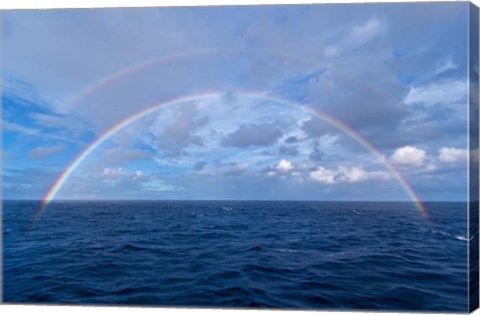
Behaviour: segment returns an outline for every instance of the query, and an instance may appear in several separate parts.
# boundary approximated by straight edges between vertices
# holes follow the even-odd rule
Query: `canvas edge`
[[[467,73],[469,115],[468,126],[469,155],[468,164],[469,169],[468,182],[468,234],[469,238],[468,247],[468,311],[471,313],[479,308],[479,192],[479,134],[480,130],[479,125],[479,71],[479,16],[480,8],[476,6],[473,2],[469,2],[468,19],[468,75]],[[2,128],[0,128],[0,304],[4,304],[3,297],[3,231],[3,197],[2,193],[3,165],[3,141]],[[22,10],[22,9],[0,9],[0,121],[2,121],[3,97],[2,91],[3,83],[3,50],[1,46],[3,30],[3,24],[2,13],[5,11]],[[359,4],[354,2],[346,3],[329,3],[312,3],[317,5],[324,4]],[[80,7],[78,8],[66,8],[63,10],[80,9],[89,9]],[[100,7],[96,9],[111,9],[116,7]],[[371,3],[381,3],[388,4],[389,2],[383,2],[379,0]],[[436,1],[420,1],[420,3],[430,3]],[[397,2],[391,2],[393,4],[397,3],[401,3],[401,0]],[[52,7],[52,10],[61,9]],[[23,10],[32,10],[31,7]],[[202,5],[207,8],[210,5]],[[298,5],[296,4],[285,4],[288,5]],[[368,4],[371,2],[367,2],[362,4]],[[304,6],[308,3],[302,3]],[[444,1],[447,3],[451,1]]]
[[[470,2],[469,9],[468,56],[468,76],[469,128],[469,176],[468,180],[469,184],[468,231],[469,238],[468,249],[468,309],[471,313],[479,307],[479,242],[478,238],[479,222],[479,162],[478,158],[479,146],[479,78],[478,72],[479,62],[479,8],[474,4]]]
[[[3,128],[0,127],[0,304],[3,304],[3,281],[4,277],[3,270],[3,213]],[[0,122],[3,122],[2,109],[3,111],[3,44],[3,10],[0,10]]]

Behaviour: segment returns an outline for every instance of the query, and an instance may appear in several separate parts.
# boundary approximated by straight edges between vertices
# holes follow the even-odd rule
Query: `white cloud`
[[[324,49],[324,54],[327,56],[335,56],[339,54],[343,51],[349,49],[353,49],[358,47],[364,44],[372,39],[379,33],[381,29],[381,25],[379,21],[375,18],[371,18],[365,23],[361,25],[357,25],[353,27],[350,31],[338,44],[329,46]]]
[[[124,181],[126,180],[134,182],[146,182],[154,180],[154,176],[147,175],[141,170],[137,170],[133,172],[126,171],[122,168],[105,167],[100,174],[100,177],[104,179],[108,183],[115,183],[119,181]]]
[[[281,172],[288,172],[294,168],[293,164],[290,161],[283,159],[277,164],[276,169]]]
[[[462,162],[467,160],[468,155],[468,151],[465,149],[449,147],[441,147],[443,148],[439,149],[439,154],[438,158],[441,162],[448,163],[457,163]]]
[[[422,104],[427,106],[431,106],[439,104],[450,106],[457,104],[466,100],[468,89],[468,83],[464,80],[451,80],[433,84],[427,86],[411,87],[404,100],[404,104],[411,105]]]
[[[137,181],[144,179],[145,177],[144,173],[140,170],[137,170],[132,177],[132,180]]]
[[[32,186],[31,184],[17,183],[4,183],[3,186],[5,188],[12,188],[17,191],[21,191],[30,189]]]
[[[100,175],[102,178],[110,180],[114,180],[118,179],[127,173],[125,171],[121,168],[116,168],[118,169],[112,168],[104,168],[101,174]]]
[[[382,171],[367,171],[360,167],[347,167],[341,166],[336,169],[330,169],[320,166],[314,171],[310,172],[309,176],[311,180],[322,183],[326,184],[349,183],[354,183],[367,181],[374,180],[386,180],[390,178],[390,174],[386,172]]]
[[[147,182],[142,185],[144,189],[148,191],[163,192],[177,190],[177,187],[166,183],[161,180],[156,179],[151,181]]]
[[[310,179],[311,179],[318,182],[328,184],[332,184],[336,183],[335,177],[337,173],[333,170],[327,169],[323,167],[319,166],[316,171],[310,172]]]
[[[368,41],[378,34],[381,28],[380,22],[375,18],[370,18],[365,24],[356,26],[352,29],[347,39],[352,44],[358,45],[364,43]]]
[[[78,138],[81,134],[87,130],[87,126],[85,124],[81,119],[77,117],[65,116],[49,115],[40,113],[32,113],[28,115],[40,126],[46,128],[58,128],[62,130],[67,131],[70,137]]]
[[[1,124],[2,128],[9,131],[21,133],[30,136],[36,137],[42,139],[56,140],[64,142],[76,143],[71,139],[65,137],[59,136],[58,136],[54,133],[49,133],[43,132],[39,129],[36,129],[13,123],[6,121],[2,121]]]
[[[39,134],[40,132],[40,130],[31,128],[16,124],[17,123],[11,123],[7,121],[2,121],[2,127],[6,130],[12,131],[34,136]]]
[[[457,69],[458,66],[454,63],[451,56],[450,57],[440,63],[439,63],[435,66],[434,75],[440,74],[444,72]]]
[[[354,167],[348,168],[344,167],[340,167],[338,171],[338,182],[347,182],[352,183],[378,179],[379,180],[385,180],[390,178],[390,176],[387,172],[381,171],[367,171],[359,167]]]
[[[338,54],[338,50],[340,50],[335,46],[329,46],[325,48],[324,53],[327,56],[336,56]]]
[[[37,159],[41,159],[54,155],[63,151],[67,148],[63,145],[55,145],[57,146],[43,147],[38,147],[31,150],[27,155],[31,158]]]
[[[429,164],[425,169],[426,172],[433,172],[437,170],[437,166],[434,164]]]
[[[417,148],[413,146],[405,146],[395,150],[394,154],[390,158],[392,162],[398,165],[402,166],[406,166],[417,167],[423,164],[427,157],[425,150]]]

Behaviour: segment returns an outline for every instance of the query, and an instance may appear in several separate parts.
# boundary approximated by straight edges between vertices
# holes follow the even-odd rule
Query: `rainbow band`
[[[198,51],[184,53],[158,58],[152,59],[133,65],[112,73],[95,81],[83,89],[78,93],[69,98],[65,103],[68,110],[82,100],[93,94],[97,91],[102,89],[113,83],[131,75],[154,66],[171,63],[196,57],[216,55],[222,53],[230,53],[234,51],[219,52],[218,50],[202,50]]]
[[[170,64],[187,60],[194,58],[228,55],[241,55],[258,57],[281,60],[300,66],[311,66],[315,67],[319,65],[311,60],[298,59],[297,57],[275,52],[268,52],[256,53],[248,51],[229,49],[222,50],[214,49],[205,49],[156,58],[151,59],[119,70],[97,80],[87,86],[72,96],[63,103],[69,111],[76,105],[85,99],[99,91],[123,79],[140,72],[157,66]],[[349,80],[373,92],[377,95],[386,99],[391,99],[391,97],[379,89],[365,81],[354,78],[347,74],[329,69],[328,72],[335,76]]]
[[[322,120],[334,126],[349,136],[369,151],[378,156],[389,171],[396,179],[414,203],[416,207],[425,218],[429,219],[429,214],[425,205],[420,199],[404,176],[400,172],[382,153],[381,151],[372,144],[362,135],[338,119],[318,109],[310,107],[305,105],[262,93],[254,92],[237,92],[234,94],[244,97],[265,99],[270,101],[303,108],[310,112]],[[76,158],[73,161],[57,179],[48,191],[43,200],[39,215],[54,198],[74,171],[92,152],[106,140],[122,129],[136,121],[156,111],[162,107],[193,101],[199,101],[222,96],[224,93],[215,92],[211,93],[200,94],[177,98],[151,106],[120,121],[105,132],[92,143]]]

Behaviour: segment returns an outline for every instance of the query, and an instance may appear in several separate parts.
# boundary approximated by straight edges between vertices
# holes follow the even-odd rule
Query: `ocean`
[[[56,304],[135,305],[238,308],[278,308],[293,309],[467,311],[467,203],[425,203],[432,218],[427,220],[410,202],[330,202],[258,201],[57,201],[52,203],[38,216],[39,201],[3,201],[3,275],[4,303]]]

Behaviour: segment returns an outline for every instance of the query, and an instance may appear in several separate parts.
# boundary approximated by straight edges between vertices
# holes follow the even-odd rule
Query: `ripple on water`
[[[6,302],[45,303],[160,305],[185,306],[330,309],[366,309],[467,311],[467,250],[468,240],[463,203],[440,203],[427,205],[431,210],[432,222],[427,223],[410,203],[234,202],[106,202],[54,202],[32,227],[30,221],[38,206],[36,202],[4,202],[4,298]]]

